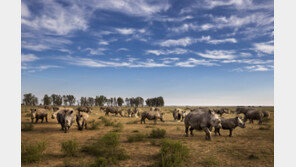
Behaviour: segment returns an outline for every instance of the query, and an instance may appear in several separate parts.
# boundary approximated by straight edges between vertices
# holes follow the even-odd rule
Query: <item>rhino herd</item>
[[[254,120],[258,120],[258,124],[262,124],[263,118],[270,116],[269,112],[256,110],[243,107],[238,107],[235,111],[231,111],[227,109],[223,108],[219,109],[212,109],[199,107],[199,108],[191,110],[188,108],[185,109],[177,108],[172,112],[174,120],[184,122],[185,128],[185,136],[188,137],[189,130],[192,137],[193,135],[193,130],[205,131],[206,136],[206,140],[211,140],[211,132],[214,127],[214,134],[221,136],[220,129],[229,130],[229,135],[231,138],[233,130],[237,127],[245,128],[245,122],[249,119],[249,123],[253,123]],[[45,118],[46,123],[47,121],[48,111],[52,109],[53,111],[51,118],[56,120],[61,126],[61,130],[63,130],[66,134],[76,120],[77,126],[79,130],[87,129],[89,114],[93,109],[90,107],[79,107],[75,110],[69,107],[53,107],[51,108],[45,107],[43,108],[35,109],[31,109],[31,121],[37,123],[40,118],[42,124]],[[119,107],[108,107],[104,106],[99,109],[105,112],[105,115],[114,114],[115,116],[140,117],[140,122],[146,124],[145,120],[153,120],[156,125],[158,119],[162,122],[165,122],[164,118],[164,114],[159,107],[151,107],[149,111],[144,111],[137,107],[131,108],[127,110],[127,115],[125,114],[125,110]],[[222,114],[228,114],[230,113],[243,114],[244,118],[237,116],[233,118],[224,118]]]

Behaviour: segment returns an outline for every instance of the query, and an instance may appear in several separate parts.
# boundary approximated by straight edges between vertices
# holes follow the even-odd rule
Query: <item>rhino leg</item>
[[[232,137],[232,133],[233,129],[229,129],[229,137]]]
[[[35,123],[38,123],[38,119],[40,118],[36,117],[35,119]]]
[[[44,119],[44,117],[41,117],[41,123],[43,123]]]
[[[31,123],[35,122],[34,121],[34,118],[31,118]]]
[[[157,122],[157,118],[154,119],[154,124],[158,123]]]
[[[87,123],[86,121],[84,127],[85,125],[85,129],[87,129]]]
[[[47,116],[45,117],[46,121],[47,123],[48,121]]]
[[[190,130],[190,135],[193,136],[194,136],[193,132],[194,128],[191,127],[189,130]]]
[[[216,136],[218,132],[219,136],[221,136],[220,132],[220,128],[215,128],[215,134]]]
[[[189,126],[185,126],[185,136],[188,137],[188,134]]]
[[[203,130],[205,131],[206,135],[206,140],[211,140],[211,134],[210,130],[206,127],[204,127]]]
[[[262,118],[259,118],[259,120],[258,124],[262,124]]]

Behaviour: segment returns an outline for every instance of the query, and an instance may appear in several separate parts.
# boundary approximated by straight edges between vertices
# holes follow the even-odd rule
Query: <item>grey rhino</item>
[[[31,109],[31,121],[33,124],[35,118],[35,123],[37,123],[39,119],[41,119],[41,123],[43,123],[45,117],[46,122],[48,122],[47,117],[48,113],[47,115],[47,109],[43,109],[39,108],[41,109]]]
[[[173,112],[173,116],[174,120],[181,120],[182,116],[183,110],[179,108],[176,108]]]
[[[206,140],[211,140],[211,132],[212,127],[219,128],[221,128],[222,127],[221,122],[221,120],[215,112],[211,110],[199,110],[201,111],[190,112],[185,118],[184,125],[185,123],[185,129],[186,137],[188,137],[188,130],[190,130],[190,133],[192,137],[193,135],[193,131],[194,129],[199,130],[204,130],[206,134]]]
[[[270,113],[268,111],[264,111],[263,109],[262,114],[263,112],[263,117],[269,118],[270,117]]]
[[[229,130],[229,135],[231,138],[232,134],[232,131],[238,126],[242,128],[245,128],[245,124],[241,118],[237,116],[238,117],[232,118],[224,118],[222,117],[221,119],[222,129]],[[221,136],[220,132],[220,128],[215,128],[215,135],[219,134],[219,136]]]
[[[105,111],[105,115],[109,115],[109,113],[112,113],[116,115],[116,117],[119,113],[121,116],[124,116],[124,114],[121,108],[117,107],[106,107]]]
[[[131,108],[127,110],[128,114],[128,117],[137,117],[138,118],[140,110],[139,108],[135,107],[136,108]]]
[[[227,109],[223,108],[219,109],[214,109],[215,113],[220,115],[221,118],[224,113],[229,113]]]
[[[154,120],[155,125],[157,121],[157,119],[160,119],[160,121],[165,122],[163,118],[164,113],[160,113],[159,111],[144,111],[143,113],[142,111],[141,118],[141,125],[143,121],[145,125],[146,122],[145,121],[146,117],[148,120]]]
[[[92,109],[92,107],[79,106],[77,109],[78,113],[79,112],[91,113]]]
[[[51,116],[52,119],[56,119],[57,118],[57,114],[60,110],[67,109],[64,107],[59,107],[55,106],[54,105],[53,110],[54,111]]]
[[[238,114],[242,114],[240,113],[244,114],[245,118],[244,116],[244,122],[245,122],[249,119],[250,121],[248,122],[253,123],[253,120],[259,120],[258,124],[262,124],[262,119],[264,115],[262,111],[258,111],[254,109],[241,108],[237,108],[236,113]]]
[[[63,110],[64,112],[63,116],[64,118],[63,126],[64,128],[64,132],[67,133],[72,125],[75,121],[74,116],[74,110],[72,109],[65,109]]]
[[[84,126],[86,130],[87,129],[87,125],[89,116],[88,113],[82,112],[78,112],[76,116],[76,123],[77,121],[78,130],[83,130],[83,128]]]

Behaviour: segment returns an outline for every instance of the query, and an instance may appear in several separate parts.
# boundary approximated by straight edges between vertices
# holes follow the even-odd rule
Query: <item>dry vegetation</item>
[[[103,136],[110,133],[114,133],[118,134],[118,145],[116,145],[116,149],[124,151],[124,155],[117,155],[119,159],[108,164],[108,166],[160,166],[163,164],[171,165],[170,161],[163,163],[160,162],[161,153],[168,149],[176,150],[180,149],[184,156],[176,156],[181,158],[183,162],[175,166],[189,166],[273,166],[274,160],[274,120],[273,107],[263,108],[271,112],[271,117],[263,122],[263,125],[258,125],[256,120],[254,124],[246,123],[247,128],[243,129],[237,127],[233,133],[233,137],[228,137],[229,132],[225,130],[221,130],[222,136],[216,136],[212,133],[213,136],[212,141],[206,141],[204,132],[195,132],[195,137],[184,137],[184,123],[174,121],[171,112],[175,107],[163,107],[162,109],[165,113],[165,123],[158,121],[156,126],[153,121],[146,121],[146,125],[139,123],[140,118],[117,117],[113,116],[105,117],[103,113],[96,107],[90,115],[92,122],[89,130],[78,131],[76,123],[71,127],[69,133],[63,133],[60,129],[60,125],[49,116],[48,123],[39,123],[30,125],[29,108],[22,105],[22,143],[25,143],[22,149],[28,151],[23,154],[37,150],[35,160],[32,164],[29,160],[21,165],[26,166],[95,166],[101,163],[106,165],[109,161],[106,157],[98,157],[85,152],[81,151],[85,146],[89,146],[97,142],[103,142]],[[33,150],[29,148],[31,143],[32,147],[35,143],[40,143]],[[236,114],[225,114],[224,117],[234,117]],[[172,155],[163,159],[169,159],[177,155]],[[44,141],[46,143],[44,151],[42,144]],[[161,139],[151,137],[160,135]],[[189,155],[186,155],[187,150],[186,145],[189,150]],[[43,153],[39,156],[37,155],[38,151]],[[161,129],[165,129],[164,133]],[[166,151],[171,153],[173,151]],[[166,141],[165,145],[163,141]]]

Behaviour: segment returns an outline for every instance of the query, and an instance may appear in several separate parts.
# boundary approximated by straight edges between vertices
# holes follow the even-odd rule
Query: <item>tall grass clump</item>
[[[200,163],[204,166],[208,167],[212,166],[216,166],[219,165],[219,164],[216,158],[212,156],[207,156],[201,160]]]
[[[160,155],[158,156],[158,160],[155,164],[154,166],[159,167],[181,167],[186,159],[188,158],[189,154],[189,149],[179,141],[175,141],[167,139],[165,139],[160,142],[161,149],[160,151]]]
[[[95,143],[82,147],[82,152],[92,155],[96,157],[96,159],[95,163],[90,166],[96,167],[100,167],[109,166],[113,164],[118,164],[118,161],[128,159],[129,157],[124,149],[119,148],[119,136],[117,133],[113,132],[109,132],[100,139]]]
[[[126,138],[129,140],[126,140],[130,143],[134,142],[143,141],[146,137],[146,135],[144,134],[139,133],[137,134],[131,135]]]
[[[94,130],[99,129],[100,123],[100,122],[93,120],[92,120],[88,122],[88,127],[86,127],[90,130]]]
[[[153,129],[151,132],[149,137],[152,138],[164,138],[166,133],[166,130],[157,128],[158,129]]]
[[[29,124],[22,124],[22,127],[21,131],[32,131],[34,129],[34,125],[31,123],[27,123]]]
[[[103,116],[99,117],[100,120],[101,118],[102,123],[106,126],[114,126],[115,124],[112,120],[108,119]]]
[[[37,162],[41,160],[43,156],[43,154],[46,148],[46,143],[45,141],[41,141],[41,142],[32,143],[32,144],[21,143],[21,161],[23,164],[27,164]]]
[[[61,145],[61,150],[65,156],[77,156],[78,152],[78,146],[77,142],[72,140],[67,140],[69,141],[62,142]]]

